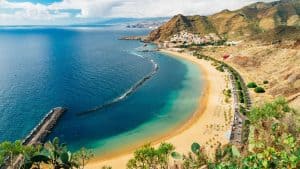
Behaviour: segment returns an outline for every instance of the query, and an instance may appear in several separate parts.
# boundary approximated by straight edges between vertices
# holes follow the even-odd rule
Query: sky
[[[196,14],[201,15],[207,15],[215,13],[225,9],[234,10],[249,4],[260,1],[265,2],[275,1],[273,0],[0,0],[0,25],[64,25],[80,23],[90,23],[97,22],[109,18],[133,18],[156,17],[164,17],[172,16],[177,14],[192,15]]]

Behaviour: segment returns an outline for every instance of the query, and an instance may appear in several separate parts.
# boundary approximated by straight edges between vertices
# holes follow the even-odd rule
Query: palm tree
[[[74,158],[76,161],[79,169],[84,169],[84,168],[88,161],[89,160],[93,157],[93,155],[91,151],[84,148],[81,148],[79,151],[74,153]]]
[[[0,144],[0,152],[1,156],[6,157],[7,157],[9,164],[9,166],[13,166],[14,159],[19,155],[22,153],[23,149],[23,147],[21,141],[18,141],[12,142],[7,141]]]

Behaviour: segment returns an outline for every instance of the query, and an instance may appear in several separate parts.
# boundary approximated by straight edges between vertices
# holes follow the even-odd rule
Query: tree
[[[174,146],[170,144],[166,143],[161,143],[161,145],[156,149],[149,144],[147,144],[143,146],[139,149],[134,152],[134,158],[130,159],[127,164],[127,168],[130,169],[141,169],[139,168],[146,169],[152,168],[163,169],[167,169],[169,164],[169,158],[171,154],[174,149]]]
[[[30,168],[40,169],[42,164],[49,164],[55,169],[61,169],[59,168],[69,169],[74,168],[83,169],[87,163],[89,159],[93,156],[91,152],[84,148],[73,154],[68,150],[65,144],[60,144],[59,139],[54,137],[53,141],[49,141],[43,145],[22,145],[21,141],[11,142],[7,141],[0,144],[0,166],[4,164],[7,160],[9,164],[5,164],[14,167],[19,164],[21,169],[32,169]],[[17,160],[18,164],[14,161]]]
[[[79,151],[75,152],[74,157],[74,158],[77,162],[78,166],[79,169],[84,169],[85,165],[89,162],[87,161],[90,160],[93,156],[92,152],[91,151],[86,149],[87,148],[81,148]]]
[[[169,158],[172,152],[175,148],[172,144],[166,143],[162,143],[156,151],[157,153],[158,162],[159,164],[161,169],[166,169],[168,168]]]
[[[17,140],[18,141],[12,142],[6,141],[0,144],[0,153],[2,157],[2,158],[6,158],[7,156],[8,161],[10,166],[13,166],[14,159],[23,152],[23,147],[21,141]]]

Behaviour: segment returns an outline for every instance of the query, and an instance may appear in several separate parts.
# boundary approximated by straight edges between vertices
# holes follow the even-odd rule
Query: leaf
[[[32,162],[28,162],[24,163],[21,167],[21,169],[31,169],[31,168],[33,164]]]
[[[69,162],[69,153],[67,152],[63,152],[60,156],[61,161],[65,164]]]
[[[268,166],[268,161],[267,160],[263,160],[262,163],[262,164],[266,169]]]
[[[172,158],[176,159],[177,160],[182,159],[182,155],[177,152],[172,152],[171,154]]]
[[[50,160],[47,156],[43,155],[36,155],[32,157],[31,160],[33,162],[38,162],[36,163],[40,162],[43,162],[47,164],[48,164],[49,160]]]
[[[200,144],[196,143],[194,143],[191,145],[191,149],[193,153],[198,154],[200,151]]]
[[[233,145],[231,149],[232,149],[232,153],[233,157],[240,157],[241,156],[239,151],[236,146]]]

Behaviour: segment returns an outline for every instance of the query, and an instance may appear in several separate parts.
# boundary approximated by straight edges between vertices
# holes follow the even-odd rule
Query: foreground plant
[[[174,145],[166,143],[162,143],[156,150],[155,148],[150,146],[150,144],[145,145],[139,149],[134,152],[134,158],[130,159],[127,164],[127,168],[130,169],[146,169],[150,168],[161,169],[167,169],[169,165],[169,159],[171,154],[174,149]]]
[[[157,162],[157,159],[162,157],[156,154],[157,150],[149,145],[146,145],[134,153],[134,158],[129,161],[126,168],[133,169],[159,169],[169,167],[187,169],[236,169],[281,169],[283,168],[296,169],[300,168],[300,148],[299,121],[296,121],[295,113],[288,105],[287,101],[282,98],[279,98],[274,101],[252,109],[247,115],[251,123],[251,131],[248,148],[243,151],[239,150],[235,145],[219,145],[215,152],[215,158],[210,158],[206,155],[205,148],[196,143],[191,144],[191,152],[186,155],[183,155],[177,152],[170,153],[170,156],[175,160],[175,164],[171,164],[170,159],[166,165],[166,156],[163,157],[164,165],[159,165],[159,159]],[[169,154],[168,152],[163,155]],[[169,147],[173,147],[170,144]]]
[[[78,169],[84,169],[84,168],[90,159],[94,156],[91,150],[89,150],[85,148],[81,148],[79,151],[75,152],[74,156],[74,160],[75,159],[78,166]]]
[[[42,146],[41,145],[33,146],[26,146],[22,145],[20,141],[12,142],[4,142],[0,144],[0,156],[1,161],[0,166],[4,164],[13,167],[17,167],[14,163],[17,158],[23,159],[19,168],[24,169],[30,169],[32,168],[39,169],[43,166],[47,166],[56,169],[73,169],[71,168],[83,169],[87,163],[89,159],[93,156],[91,151],[83,148],[79,151],[75,153],[71,153],[67,148],[66,144],[61,144],[58,138],[55,138],[51,141],[49,141]],[[7,163],[5,159],[8,159],[8,165]]]
[[[21,141],[10,142],[6,141],[0,144],[0,154],[1,158],[0,164],[3,164],[7,158],[9,165],[11,165],[12,167],[15,158],[24,151]]]

